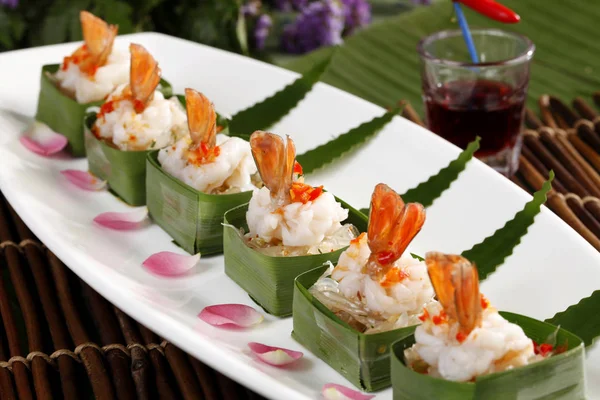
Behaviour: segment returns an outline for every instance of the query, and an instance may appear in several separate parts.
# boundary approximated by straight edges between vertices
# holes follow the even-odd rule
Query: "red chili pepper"
[[[301,165],[296,161],[295,162],[293,169],[293,173],[300,175],[303,175],[303,170]]]
[[[461,3],[477,12],[494,20],[505,23],[516,23],[520,21],[520,16],[507,7],[493,0],[453,0]]]
[[[463,343],[466,340],[467,336],[467,335],[459,331],[456,335],[456,339],[459,343]]]

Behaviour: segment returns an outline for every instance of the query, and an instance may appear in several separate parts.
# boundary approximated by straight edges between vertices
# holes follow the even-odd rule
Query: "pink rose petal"
[[[69,142],[66,137],[51,130],[47,125],[37,122],[35,122],[25,135],[20,137],[21,144],[29,150],[37,154],[45,156],[49,156],[58,152],[65,148]]]
[[[200,259],[200,253],[192,256],[179,254],[166,251],[164,251],[152,255],[145,260],[142,265],[151,272],[158,275],[168,277],[175,277],[184,275],[197,265]]]
[[[78,187],[85,190],[92,191],[98,191],[104,189],[106,186],[106,182],[98,178],[90,173],[86,171],[74,170],[61,170],[60,172],[65,178]]]
[[[278,347],[274,347],[259,343],[251,342],[247,344],[251,350],[259,359],[268,364],[274,366],[282,366],[287,365],[298,360],[303,356],[302,352],[295,351]]]
[[[329,400],[367,400],[371,399],[375,397],[375,395],[368,395],[358,391],[353,390],[344,386],[332,383],[328,383],[323,386],[322,391],[322,395],[324,399]]]
[[[106,212],[99,215],[92,220],[101,226],[116,230],[131,230],[138,229],[143,226],[148,214],[147,208],[143,207],[130,212]]]
[[[209,324],[215,326],[228,325],[232,325],[246,328],[258,324],[263,321],[264,316],[251,307],[243,304],[219,304],[205,307],[198,315],[200,319]]]

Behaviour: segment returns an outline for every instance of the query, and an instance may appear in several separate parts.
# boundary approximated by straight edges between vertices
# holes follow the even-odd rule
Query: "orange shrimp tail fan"
[[[185,88],[185,95],[189,130],[192,140],[197,147],[204,143],[210,149],[215,147],[217,130],[216,127],[216,113],[213,105],[208,98],[201,93],[193,89]]]
[[[161,71],[156,61],[148,51],[143,46],[136,44],[130,44],[131,59],[130,74],[130,87],[133,98],[146,106],[153,98],[154,92],[160,81],[161,75]]]
[[[118,32],[118,26],[108,24],[103,20],[86,11],[80,11],[80,19],[84,41],[91,56],[89,62],[98,67],[105,65],[112,51],[113,44]]]
[[[476,266],[472,264],[464,257],[457,255],[449,255],[433,252],[426,254],[426,262],[430,279],[438,300],[444,309],[450,320],[459,322],[461,332],[467,335],[476,327],[480,325],[482,316],[481,297],[480,298],[478,272]]]
[[[275,134],[261,131],[256,131],[251,135],[250,142],[252,153],[262,180],[266,187],[270,190],[272,199],[274,199],[281,205],[289,203],[290,196],[289,191],[292,185],[292,176],[294,168],[296,152],[294,143],[291,138],[287,135],[286,142],[279,136]]]
[[[368,231],[369,246],[373,257],[377,257],[377,263],[383,265],[390,265],[400,258],[410,243],[419,232],[424,224],[426,215],[424,207],[417,203],[411,203],[405,204],[400,195],[384,184],[378,184],[373,193],[371,203]]]

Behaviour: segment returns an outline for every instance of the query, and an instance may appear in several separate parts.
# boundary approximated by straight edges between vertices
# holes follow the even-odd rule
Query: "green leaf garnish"
[[[319,80],[324,71],[326,70],[332,58],[332,54],[292,83],[270,97],[234,115],[229,123],[230,135],[246,138],[254,131],[260,129],[267,129],[277,122],[286,115],[299,103]]]
[[[475,141],[471,142],[464,151],[459,154],[458,158],[450,162],[449,165],[440,170],[438,173],[432,176],[426,181],[411,189],[401,196],[405,202],[415,202],[420,203],[427,208],[455,181],[471,159],[479,147],[480,138],[478,136]],[[369,208],[364,208],[359,210],[366,215],[369,215]]]
[[[426,260],[422,257],[416,254],[412,253],[409,254],[413,257],[413,258],[418,260],[419,261],[424,261]]]
[[[592,345],[594,341],[600,334],[600,318],[596,317],[600,308],[600,290],[595,290],[592,295],[581,300],[576,304],[570,306],[565,310],[556,314],[551,318],[545,321],[560,327],[576,335],[582,339],[587,347]]]
[[[308,174],[339,158],[377,133],[398,114],[401,108],[396,108],[380,116],[375,118],[356,127],[328,142],[304,153],[297,156],[297,161],[302,165],[303,173]]]
[[[535,216],[540,212],[542,206],[546,200],[547,194],[552,188],[551,183],[554,177],[554,172],[550,171],[549,178],[542,186],[542,188],[533,195],[533,199],[527,203],[523,209],[516,214],[514,218],[483,241],[469,250],[463,252],[462,255],[477,265],[480,280],[484,280],[487,276],[495,271],[498,266],[502,264],[507,257],[511,255],[515,247],[520,243],[521,239],[527,232],[529,227],[533,224]]]
[[[442,169],[435,175],[431,177],[426,181],[411,189],[401,196],[406,203],[413,202],[419,203],[428,208],[444,191],[448,189],[466,167],[467,163],[471,160],[474,154],[479,148],[480,139],[478,136],[474,141],[469,144],[465,150],[461,152],[457,159],[450,162],[449,165]]]

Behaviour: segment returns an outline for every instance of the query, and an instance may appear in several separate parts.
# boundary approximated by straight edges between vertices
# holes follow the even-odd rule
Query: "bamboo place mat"
[[[263,399],[257,395],[198,361],[136,322],[108,302],[75,275],[40,243],[0,194],[0,400],[44,400],[57,399],[78,400],[95,398],[101,400],[170,399],[203,399],[212,400]]]
[[[554,171],[556,176],[553,182],[553,190],[549,193],[546,205],[600,252],[600,116],[598,110],[581,98],[576,98],[570,106],[554,97],[544,95],[539,98],[539,114],[530,109],[526,110],[526,127],[523,137],[523,149],[520,157],[519,170],[511,180],[531,194],[540,189],[547,178],[550,170]],[[423,126],[423,121],[410,105],[404,109],[403,116]],[[596,103],[600,105],[600,91],[593,96]]]

